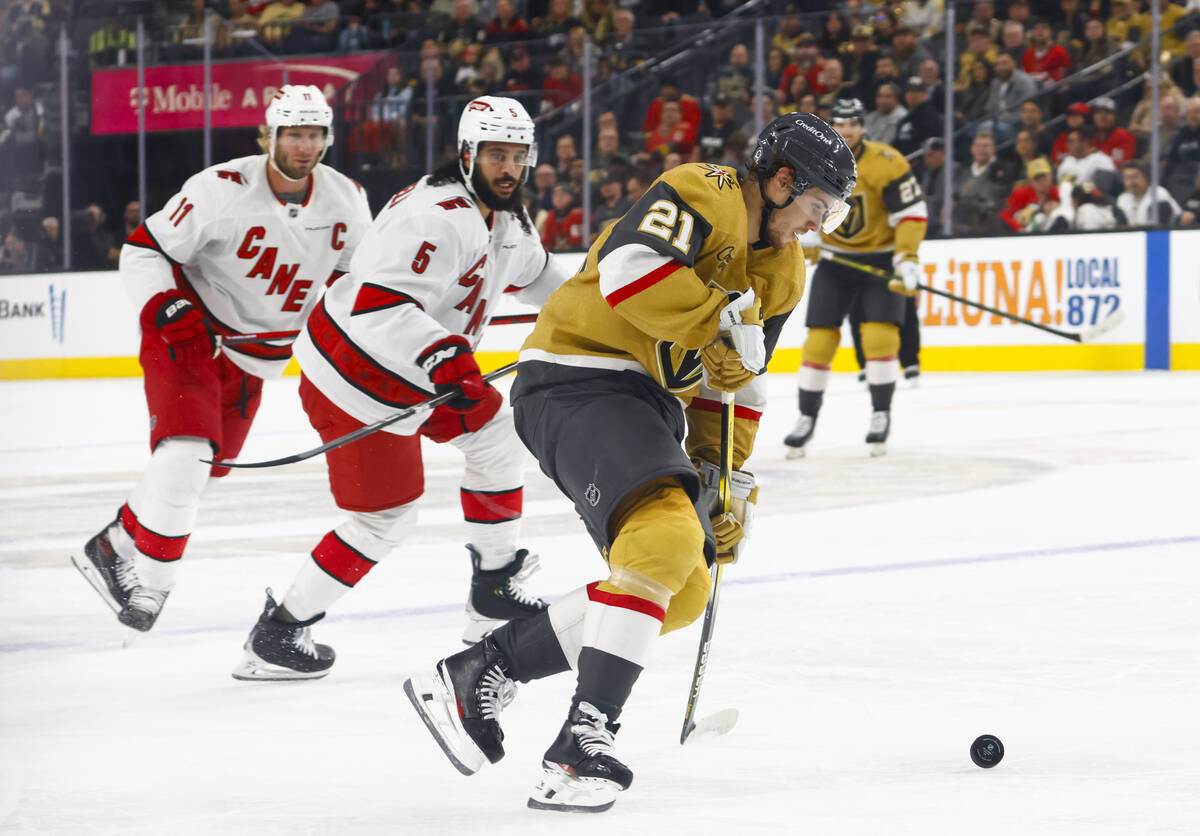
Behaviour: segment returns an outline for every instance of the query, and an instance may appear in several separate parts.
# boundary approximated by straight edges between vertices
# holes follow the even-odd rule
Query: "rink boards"
[[[925,284],[1067,332],[1087,329],[1119,310],[1125,319],[1096,344],[1080,344],[926,292],[919,298],[923,369],[936,371],[1200,369],[1200,231],[1137,231],[1078,235],[937,240],[926,242],[921,250]],[[116,271],[0,277],[0,379],[138,376],[136,317]],[[494,367],[512,360],[531,325],[490,327],[479,348],[482,365]],[[806,296],[782,333],[769,370],[786,373],[799,367]],[[855,369],[846,329],[833,369]],[[555,254],[572,271],[581,263],[581,254]],[[499,314],[529,310],[514,304]]]

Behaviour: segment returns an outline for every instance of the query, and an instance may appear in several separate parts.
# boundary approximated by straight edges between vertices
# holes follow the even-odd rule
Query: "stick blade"
[[[1098,341],[1101,337],[1117,328],[1124,322],[1125,314],[1124,309],[1118,309],[1093,326],[1080,332],[1080,343],[1090,343]]]
[[[739,715],[736,708],[728,708],[702,718],[690,726],[681,737],[681,745],[687,745],[704,739],[726,734],[736,725]]]

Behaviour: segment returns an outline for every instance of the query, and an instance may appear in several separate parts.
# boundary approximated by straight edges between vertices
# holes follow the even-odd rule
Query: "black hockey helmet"
[[[767,209],[782,209],[796,197],[811,188],[820,188],[835,200],[822,221],[822,230],[828,233],[839,227],[848,211],[848,200],[857,182],[857,165],[853,154],[839,134],[827,123],[814,114],[796,112],[774,118],[760,134],[751,161],[751,167],[757,174],[764,205],[763,223],[765,227]],[[764,186],[767,175],[784,165],[793,171],[792,195],[784,204],[774,204],[766,198]]]
[[[862,101],[857,98],[839,98],[832,105],[830,117],[831,121],[856,119],[861,124],[865,123],[866,109]]]

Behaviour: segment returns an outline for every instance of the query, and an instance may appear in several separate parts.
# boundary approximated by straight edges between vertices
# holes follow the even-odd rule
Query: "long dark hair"
[[[429,177],[428,186],[440,186],[455,183],[467,187],[457,160],[453,159],[443,163],[437,167]],[[526,210],[523,204],[514,209],[498,211],[508,211],[519,223],[523,232],[527,234],[533,234],[533,228]],[[523,189],[523,183],[519,183],[517,189]]]

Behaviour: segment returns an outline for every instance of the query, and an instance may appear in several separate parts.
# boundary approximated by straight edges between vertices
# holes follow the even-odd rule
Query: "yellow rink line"
[[[1122,345],[1074,345],[1043,346],[927,346],[921,350],[921,366],[924,371],[1006,371],[1093,370],[1100,371],[1139,370],[1144,367],[1144,349],[1140,344]],[[0,360],[0,380],[113,377],[138,377],[142,372],[135,357],[93,357],[89,358],[41,358]],[[1172,346],[1172,369],[1200,370],[1200,344],[1177,344]],[[799,368],[801,352],[800,348],[781,348],[776,350],[769,368],[773,372],[794,372]],[[516,352],[481,352],[477,354],[482,368],[487,371],[516,360]],[[833,366],[833,371],[856,371],[857,367],[851,348],[843,347],[838,350]],[[292,360],[284,374],[298,375],[298,365]]]

